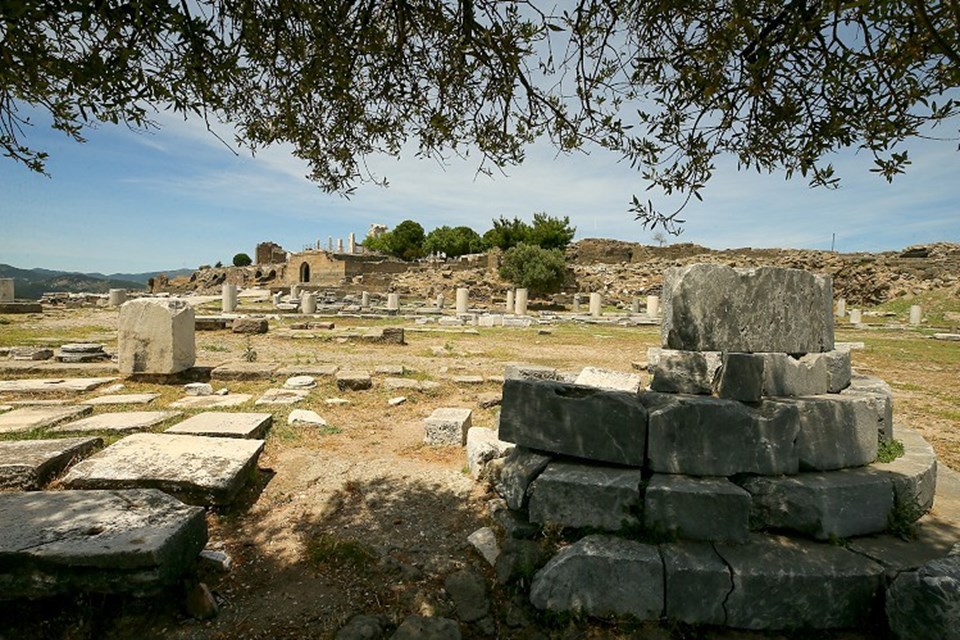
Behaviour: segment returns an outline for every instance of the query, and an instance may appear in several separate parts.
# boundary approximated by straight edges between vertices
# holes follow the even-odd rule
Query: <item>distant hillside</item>
[[[82,292],[105,293],[114,288],[137,290],[145,289],[147,280],[159,273],[175,274],[192,273],[192,270],[173,270],[165,272],[156,272],[133,274],[116,274],[106,275],[97,273],[87,274],[51,270],[39,268],[33,269],[21,269],[5,264],[0,264],[0,278],[14,278],[16,298],[39,299],[44,292]]]

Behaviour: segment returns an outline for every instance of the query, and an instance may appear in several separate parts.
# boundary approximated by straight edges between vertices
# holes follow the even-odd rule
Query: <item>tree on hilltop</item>
[[[449,257],[456,257],[468,254],[481,252],[483,248],[483,243],[479,234],[471,228],[464,226],[453,227],[441,226],[428,233],[423,243],[423,250],[425,254],[437,254],[442,253]]]
[[[954,93],[960,83],[960,14],[956,0],[875,0],[868,2],[732,0],[577,0],[564,7],[519,0],[441,0],[415,3],[386,0],[247,2],[239,0],[62,2],[38,1],[0,3],[0,150],[35,171],[45,170],[46,152],[32,147],[27,130],[37,116],[76,140],[100,121],[150,128],[156,110],[223,120],[235,126],[237,145],[252,150],[287,142],[309,166],[310,178],[326,190],[349,193],[363,181],[382,182],[368,171],[363,158],[376,153],[397,154],[411,140],[424,158],[476,149],[484,171],[522,162],[526,145],[545,136],[562,152],[599,146],[632,163],[649,187],[700,199],[719,155],[732,155],[743,169],[803,175],[812,185],[834,187],[838,180],[828,159],[835,150],[852,146],[874,156],[874,171],[889,181],[911,164],[905,143],[958,116]],[[628,205],[644,225],[676,230],[680,211],[664,212],[634,196]]]

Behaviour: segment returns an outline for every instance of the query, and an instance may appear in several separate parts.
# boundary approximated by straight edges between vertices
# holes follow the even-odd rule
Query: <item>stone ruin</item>
[[[561,528],[573,542],[556,553],[532,578],[529,597],[535,607],[545,610],[757,629],[857,627],[881,619],[888,582],[898,570],[879,549],[894,536],[861,537],[911,525],[933,506],[937,463],[931,447],[916,433],[898,426],[896,434],[907,452],[891,462],[877,462],[878,451],[893,441],[892,394],[882,380],[851,374],[849,351],[834,349],[831,279],[798,270],[695,265],[666,271],[663,295],[662,350],[651,354],[652,389],[628,392],[539,379],[506,380],[498,438],[517,445],[504,459],[486,470],[508,508],[494,512],[510,538],[533,537],[539,529]]]

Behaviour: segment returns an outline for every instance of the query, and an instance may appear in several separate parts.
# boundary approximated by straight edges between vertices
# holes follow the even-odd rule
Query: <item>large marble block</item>
[[[136,299],[124,303],[120,308],[118,339],[118,362],[121,375],[146,374],[174,374],[190,368],[195,364],[194,311],[185,301],[173,299]]]

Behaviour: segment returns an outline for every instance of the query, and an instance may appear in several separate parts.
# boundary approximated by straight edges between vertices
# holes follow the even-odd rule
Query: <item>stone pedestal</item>
[[[363,309],[369,307],[370,301],[370,294],[364,290],[361,294],[361,300],[360,304]]]
[[[400,298],[398,293],[389,293],[387,299],[387,311],[398,311],[400,308]]]
[[[13,278],[0,278],[0,302],[13,302],[15,297],[15,287]]]
[[[110,289],[108,296],[108,306],[113,307],[118,307],[126,301],[126,289]],[[0,298],[2,298],[1,294]]]
[[[862,314],[860,309],[851,309],[849,313],[849,320],[850,324],[862,324]]]
[[[590,315],[594,317],[602,317],[602,297],[600,293],[595,292],[590,294],[590,298],[589,307]]]
[[[527,315],[528,297],[528,291],[525,287],[524,288],[516,289],[514,311],[515,315],[522,316]]]
[[[649,317],[655,317],[659,316],[660,299],[659,296],[653,295],[648,295],[646,301],[646,312]]]
[[[515,295],[513,290],[508,290],[506,294],[506,300],[505,311],[508,315],[514,313],[515,305]]]
[[[118,338],[118,362],[121,375],[144,374],[174,374],[193,367],[195,361],[194,310],[183,301],[175,299],[138,299],[124,303],[120,311]]]
[[[456,312],[458,315],[467,313],[469,304],[469,288],[458,288],[456,291]]]
[[[317,307],[317,295],[314,293],[305,293],[302,298],[301,307],[301,312],[304,314],[315,314]]]
[[[911,326],[918,326],[921,324],[922,316],[922,310],[921,306],[917,305],[913,305],[910,307],[909,318],[909,322]]]
[[[232,313],[236,311],[237,305],[237,287],[235,284],[225,283],[222,286],[222,313]]]

